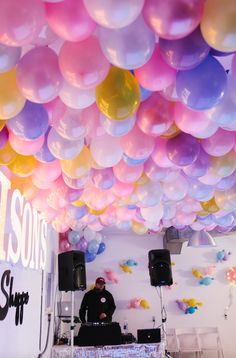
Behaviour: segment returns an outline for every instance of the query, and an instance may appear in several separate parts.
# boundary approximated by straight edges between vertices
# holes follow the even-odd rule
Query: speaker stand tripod
[[[162,342],[164,342],[164,345],[165,353],[164,357],[168,358],[172,358],[170,354],[168,353],[166,348],[167,348],[166,330],[166,319],[165,308],[163,302],[163,297],[162,286],[159,286],[160,292],[160,297],[161,315],[161,330]]]
[[[70,347],[71,345],[71,358],[73,358],[74,354],[74,327],[75,329],[74,320],[74,291],[71,291],[71,322],[70,326],[71,338]]]

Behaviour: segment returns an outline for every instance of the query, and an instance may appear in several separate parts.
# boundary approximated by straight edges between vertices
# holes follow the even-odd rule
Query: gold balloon
[[[97,216],[101,215],[106,212],[107,208],[107,207],[104,208],[100,210],[97,210],[90,207],[88,207],[88,210],[90,214]]]
[[[219,211],[220,210],[215,201],[215,198],[213,198],[207,201],[201,202],[200,201],[201,207],[206,211],[204,212],[211,213],[215,213]]]
[[[91,168],[92,163],[92,159],[91,154],[88,148],[89,147],[84,146],[79,155],[72,159],[68,160],[61,160],[61,167],[64,174],[71,178],[80,178],[84,176],[88,175],[89,172]]]
[[[0,131],[4,128],[6,121],[4,120],[0,120]]]
[[[140,91],[139,87],[138,82],[135,78],[130,71],[114,67],[111,67],[109,72],[107,76],[103,82],[96,87],[96,99],[97,105],[101,112],[107,117],[114,120],[124,120],[128,118],[134,114],[137,110],[139,106],[140,102]]]
[[[132,221],[132,226],[131,224],[132,229],[134,232],[135,233],[139,235],[143,235],[143,234],[147,233],[148,229],[143,223],[135,222],[137,221]]]
[[[82,201],[78,199],[78,200],[72,202],[72,205],[79,207],[85,206],[85,203]]]
[[[21,94],[16,82],[16,69],[14,68],[7,72],[1,73],[0,74],[0,118],[3,119],[7,119],[11,118],[15,116],[23,109],[26,99]]]
[[[20,177],[26,177],[31,175],[34,169],[37,164],[37,160],[32,156],[25,156],[18,154],[17,155],[13,162],[11,162],[8,166],[9,169],[16,175]]]
[[[0,150],[0,165],[8,165],[16,159],[17,154],[12,148],[8,142],[7,142],[5,146]]]
[[[236,0],[207,0],[204,7],[204,11],[200,26],[202,34],[205,40],[211,47],[215,49],[223,52],[227,52],[236,51]]]

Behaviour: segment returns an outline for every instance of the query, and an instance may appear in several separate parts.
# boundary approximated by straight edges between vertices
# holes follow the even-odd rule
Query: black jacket
[[[101,291],[95,288],[85,293],[83,298],[79,312],[79,316],[82,323],[86,323],[86,310],[87,312],[87,322],[112,322],[112,316],[116,308],[115,302],[111,293],[105,289]],[[100,321],[99,317],[100,313],[104,313],[108,316]]]

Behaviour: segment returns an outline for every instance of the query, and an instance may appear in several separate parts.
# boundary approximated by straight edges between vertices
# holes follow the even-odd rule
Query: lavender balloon
[[[52,127],[48,127],[48,129],[46,133],[45,134],[43,146],[40,149],[34,156],[37,160],[44,163],[48,163],[56,160],[55,156],[51,153],[48,147],[47,140],[48,134],[51,128]]]
[[[190,108],[197,110],[204,110],[209,109],[216,105],[223,97],[226,90],[227,84],[227,76],[223,66],[215,58],[208,55],[208,57],[199,65],[193,69],[185,71],[178,71],[176,79],[176,88],[177,94],[179,98],[184,104]]]
[[[204,60],[208,54],[210,49],[209,45],[205,42],[203,38],[199,27],[189,35],[183,38],[175,40],[167,40],[160,38],[159,42],[160,48],[161,53],[165,61],[172,67],[178,70],[188,70],[193,68],[200,64]]]
[[[21,54],[21,47],[13,47],[7,46],[3,44],[0,44],[0,73],[6,72],[8,71],[17,64]]]
[[[7,123],[8,128],[12,131],[15,135],[24,140],[32,140],[36,139],[45,134],[48,128],[48,116],[47,112],[43,106],[43,105],[26,101],[25,105],[21,112],[16,116],[9,119]]]
[[[195,138],[190,135],[184,133],[180,133],[179,135],[175,137],[168,140],[166,146],[167,155],[170,161],[179,166],[186,166],[191,164],[195,162],[199,154],[200,150],[200,145],[196,138]]]

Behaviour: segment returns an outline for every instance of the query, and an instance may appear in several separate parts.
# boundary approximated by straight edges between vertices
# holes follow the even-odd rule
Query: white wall
[[[171,259],[174,264],[172,268],[174,283],[171,289],[163,287],[162,291],[167,315],[167,327],[214,326],[219,326],[226,358],[234,358],[236,354],[235,325],[236,319],[236,304],[234,299],[228,311],[228,319],[223,318],[225,309],[230,303],[230,288],[225,277],[227,269],[236,265],[236,236],[223,237],[216,238],[218,246],[214,248],[204,249],[190,248],[184,243],[181,255],[172,255]],[[118,276],[119,284],[107,283],[106,287],[114,296],[117,308],[112,321],[118,321],[122,327],[125,319],[129,321],[129,330],[136,336],[137,328],[153,328],[152,316],[156,316],[156,326],[161,325],[160,300],[158,294],[159,288],[151,287],[148,269],[148,250],[162,248],[162,238],[157,235],[149,235],[139,236],[121,232],[120,234],[110,235],[105,238],[106,248],[105,252],[97,256],[96,260],[91,263],[86,264],[87,282],[88,289],[96,277],[104,274],[104,269],[112,269]],[[211,264],[216,264],[214,276],[214,280],[210,286],[200,286],[198,279],[191,274],[193,266],[201,270]],[[193,314],[184,314],[177,306],[174,300],[184,298],[195,298],[204,304]],[[135,297],[146,299],[150,304],[150,309],[137,308],[133,309],[128,308],[130,299]],[[133,268],[133,274],[125,273],[119,268],[119,263],[130,258],[136,260],[139,265]],[[216,253],[223,249],[233,252],[225,263],[216,263]],[[75,305],[77,314],[84,293],[78,290],[75,294]],[[64,300],[71,299],[68,293],[64,295]],[[236,286],[232,291],[235,297]]]

